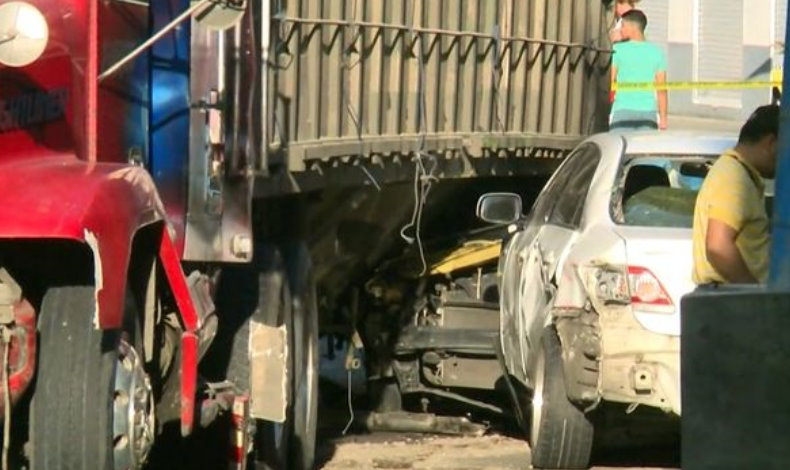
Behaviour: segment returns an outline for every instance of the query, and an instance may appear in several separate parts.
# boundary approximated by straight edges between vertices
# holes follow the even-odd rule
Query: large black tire
[[[312,468],[314,464],[318,398],[318,320],[315,287],[309,253],[303,244],[287,245],[283,251],[270,244],[263,243],[257,248],[253,266],[227,269],[220,280],[218,305],[238,303],[242,311],[253,310],[248,319],[242,319],[234,334],[226,376],[243,390],[249,390],[249,377],[250,369],[248,353],[249,321],[253,320],[275,327],[286,325],[289,356],[287,383],[289,405],[284,424],[261,420],[257,424],[254,459],[257,468],[274,470],[287,469],[299,470]]]
[[[294,346],[293,329],[293,313],[290,284],[281,251],[269,247],[262,247],[256,257],[256,264],[258,280],[258,299],[254,319],[270,326],[286,325],[289,356],[288,375],[286,379],[289,405],[293,403],[293,384],[294,380],[293,357]],[[290,468],[290,449],[293,424],[292,404],[286,411],[286,421],[282,423],[263,421],[258,422],[256,438],[256,449],[257,468],[276,470]]]
[[[293,365],[293,400],[290,412],[293,419],[293,425],[290,446],[290,456],[289,469],[300,470],[313,469],[315,457],[318,412],[319,348],[319,331],[316,286],[309,252],[305,244],[298,243],[286,248],[285,252],[292,295],[293,321],[292,338],[294,344]]]
[[[534,382],[535,388],[532,403],[532,410],[530,440],[532,449],[532,467],[544,469],[584,469],[589,467],[594,431],[593,425],[584,412],[568,399],[563,371],[561,344],[554,328],[550,327],[544,331],[541,348],[536,362]]]
[[[31,465],[34,470],[113,470],[116,466],[114,460],[114,449],[133,445],[127,434],[114,435],[114,406],[117,406],[116,371],[120,364],[132,365],[130,349],[139,351],[139,327],[133,318],[126,334],[116,330],[100,330],[95,327],[95,292],[92,286],[51,287],[44,296],[40,311],[40,341],[38,374],[31,410],[30,440],[32,444]],[[147,403],[151,412],[153,403],[149,392]],[[135,462],[130,467],[140,468],[143,462]],[[143,365],[134,352],[135,364]],[[151,419],[149,430],[154,426]]]

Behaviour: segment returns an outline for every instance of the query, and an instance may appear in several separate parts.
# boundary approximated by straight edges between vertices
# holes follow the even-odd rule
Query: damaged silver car
[[[478,200],[478,217],[491,223],[512,225],[499,262],[500,308],[500,340],[503,366],[511,380],[517,381],[515,403],[531,403],[529,426],[534,468],[586,468],[589,464],[594,431],[590,413],[603,401],[649,406],[680,415],[680,298],[694,288],[691,278],[691,227],[697,191],[711,162],[735,143],[732,137],[688,133],[657,133],[601,134],[587,139],[568,156],[546,185],[527,216],[522,216],[520,197],[509,193],[486,194]]]

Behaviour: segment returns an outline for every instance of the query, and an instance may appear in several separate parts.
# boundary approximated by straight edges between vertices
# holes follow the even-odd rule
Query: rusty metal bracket
[[[21,288],[5,268],[0,268],[0,324],[7,325],[13,323],[14,317],[13,306],[20,301],[22,292]]]
[[[450,435],[467,436],[481,437],[489,428],[485,424],[477,423],[471,421],[465,417],[441,416],[432,414],[404,412],[375,413],[368,413],[363,418],[364,427],[369,431],[434,433]]]

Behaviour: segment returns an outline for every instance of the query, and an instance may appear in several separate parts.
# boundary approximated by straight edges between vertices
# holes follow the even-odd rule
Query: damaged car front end
[[[391,412],[415,408],[424,413],[438,408],[447,409],[475,410],[487,414],[502,414],[502,401],[497,393],[502,384],[502,372],[498,364],[495,346],[499,328],[498,292],[496,267],[501,248],[501,229],[487,230],[483,233],[468,234],[464,242],[427,250],[427,270],[423,275],[413,257],[397,260],[383,268],[366,286],[368,302],[378,304],[378,308],[393,311],[386,317],[392,325],[368,321],[362,335],[365,341],[375,412]]]

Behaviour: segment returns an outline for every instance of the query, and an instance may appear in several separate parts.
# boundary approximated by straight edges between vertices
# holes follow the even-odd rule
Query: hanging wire
[[[355,418],[352,401],[352,370],[347,368],[347,401],[349,412],[349,419],[347,423],[342,432],[342,435],[345,436],[353,423]]]
[[[414,195],[414,206],[411,219],[400,231],[400,236],[409,244],[416,242],[422,266],[421,277],[427,273],[428,268],[421,236],[422,220],[425,205],[433,183],[439,180],[435,173],[438,164],[435,157],[426,151],[427,133],[427,111],[424,42],[423,33],[418,33],[415,42],[418,47],[418,97],[417,104],[418,128],[419,136],[418,147],[415,151],[415,171],[413,183]],[[410,31],[414,34],[414,28],[416,13],[416,0],[412,0],[412,18],[409,24]],[[414,238],[407,234],[408,230],[414,230]],[[426,169],[426,161],[430,163],[430,167]]]
[[[10,381],[9,376],[10,372],[9,361],[9,352],[11,341],[11,337],[10,330],[6,327],[2,327],[2,340],[3,347],[2,364],[3,384],[3,397],[4,413],[3,436],[2,463],[4,469],[9,469],[8,462],[10,444],[11,409],[10,388]]]

